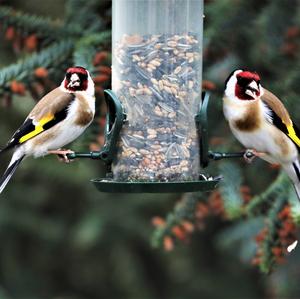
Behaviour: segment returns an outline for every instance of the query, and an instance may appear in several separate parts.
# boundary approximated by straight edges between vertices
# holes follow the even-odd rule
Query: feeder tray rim
[[[223,177],[219,176],[212,179],[206,180],[180,181],[161,182],[149,181],[142,182],[132,181],[117,181],[111,178],[107,178],[93,179],[91,181],[99,191],[103,192],[116,193],[184,193],[202,191],[209,191],[216,188],[216,187]]]

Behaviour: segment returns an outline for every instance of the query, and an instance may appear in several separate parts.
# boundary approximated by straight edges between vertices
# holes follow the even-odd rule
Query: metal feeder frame
[[[101,151],[81,152],[77,152],[67,155],[69,159],[82,158],[86,158],[103,161],[106,165],[106,178],[91,179],[91,181],[99,191],[113,193],[175,193],[205,191],[213,190],[221,180],[222,176],[206,179],[204,175],[199,174],[199,180],[189,181],[163,181],[118,181],[114,180],[111,166],[117,154],[117,142],[124,122],[126,122],[126,114],[121,103],[112,90],[105,90],[104,93],[107,106],[106,122],[104,131],[105,137],[105,142]],[[210,95],[207,91],[202,93],[202,102],[200,106],[199,113],[195,116],[195,120],[200,144],[200,164],[202,168],[206,168],[211,160],[218,160],[226,158],[240,158],[244,156],[246,152],[232,153],[211,152],[208,147],[208,130],[207,111]],[[250,158],[253,155],[249,152],[246,156]]]

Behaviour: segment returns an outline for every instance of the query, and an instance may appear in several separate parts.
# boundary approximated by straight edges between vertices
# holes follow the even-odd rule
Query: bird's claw
[[[74,152],[74,151],[67,149],[61,149],[57,150],[53,150],[47,152],[50,154],[53,154],[57,155],[57,156],[59,160],[60,161],[65,163],[69,163],[73,161],[74,160],[69,159],[67,155],[69,154],[73,154]]]
[[[75,152],[71,150],[62,150],[60,151],[62,152],[57,154],[58,159],[60,162],[69,163],[73,162],[75,160],[69,159],[67,155],[69,154],[73,154]]]

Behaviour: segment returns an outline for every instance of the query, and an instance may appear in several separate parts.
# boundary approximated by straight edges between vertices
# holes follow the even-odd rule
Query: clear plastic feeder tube
[[[113,166],[114,179],[122,181],[181,181],[198,179],[200,167],[199,160],[199,144],[194,117],[198,113],[201,97],[203,10],[203,0],[113,0],[113,69],[112,88],[119,98],[123,105],[128,118],[122,130],[118,146],[118,153],[116,161]]]

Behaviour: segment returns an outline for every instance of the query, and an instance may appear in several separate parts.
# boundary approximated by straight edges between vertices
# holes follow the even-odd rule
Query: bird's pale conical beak
[[[257,82],[253,80],[253,81],[250,82],[247,87],[245,93],[250,96],[254,98],[256,98],[258,93],[259,93],[259,87]]]
[[[72,74],[71,78],[70,79],[70,83],[69,81],[68,87],[71,87],[80,86],[80,79],[78,75],[76,74]]]

